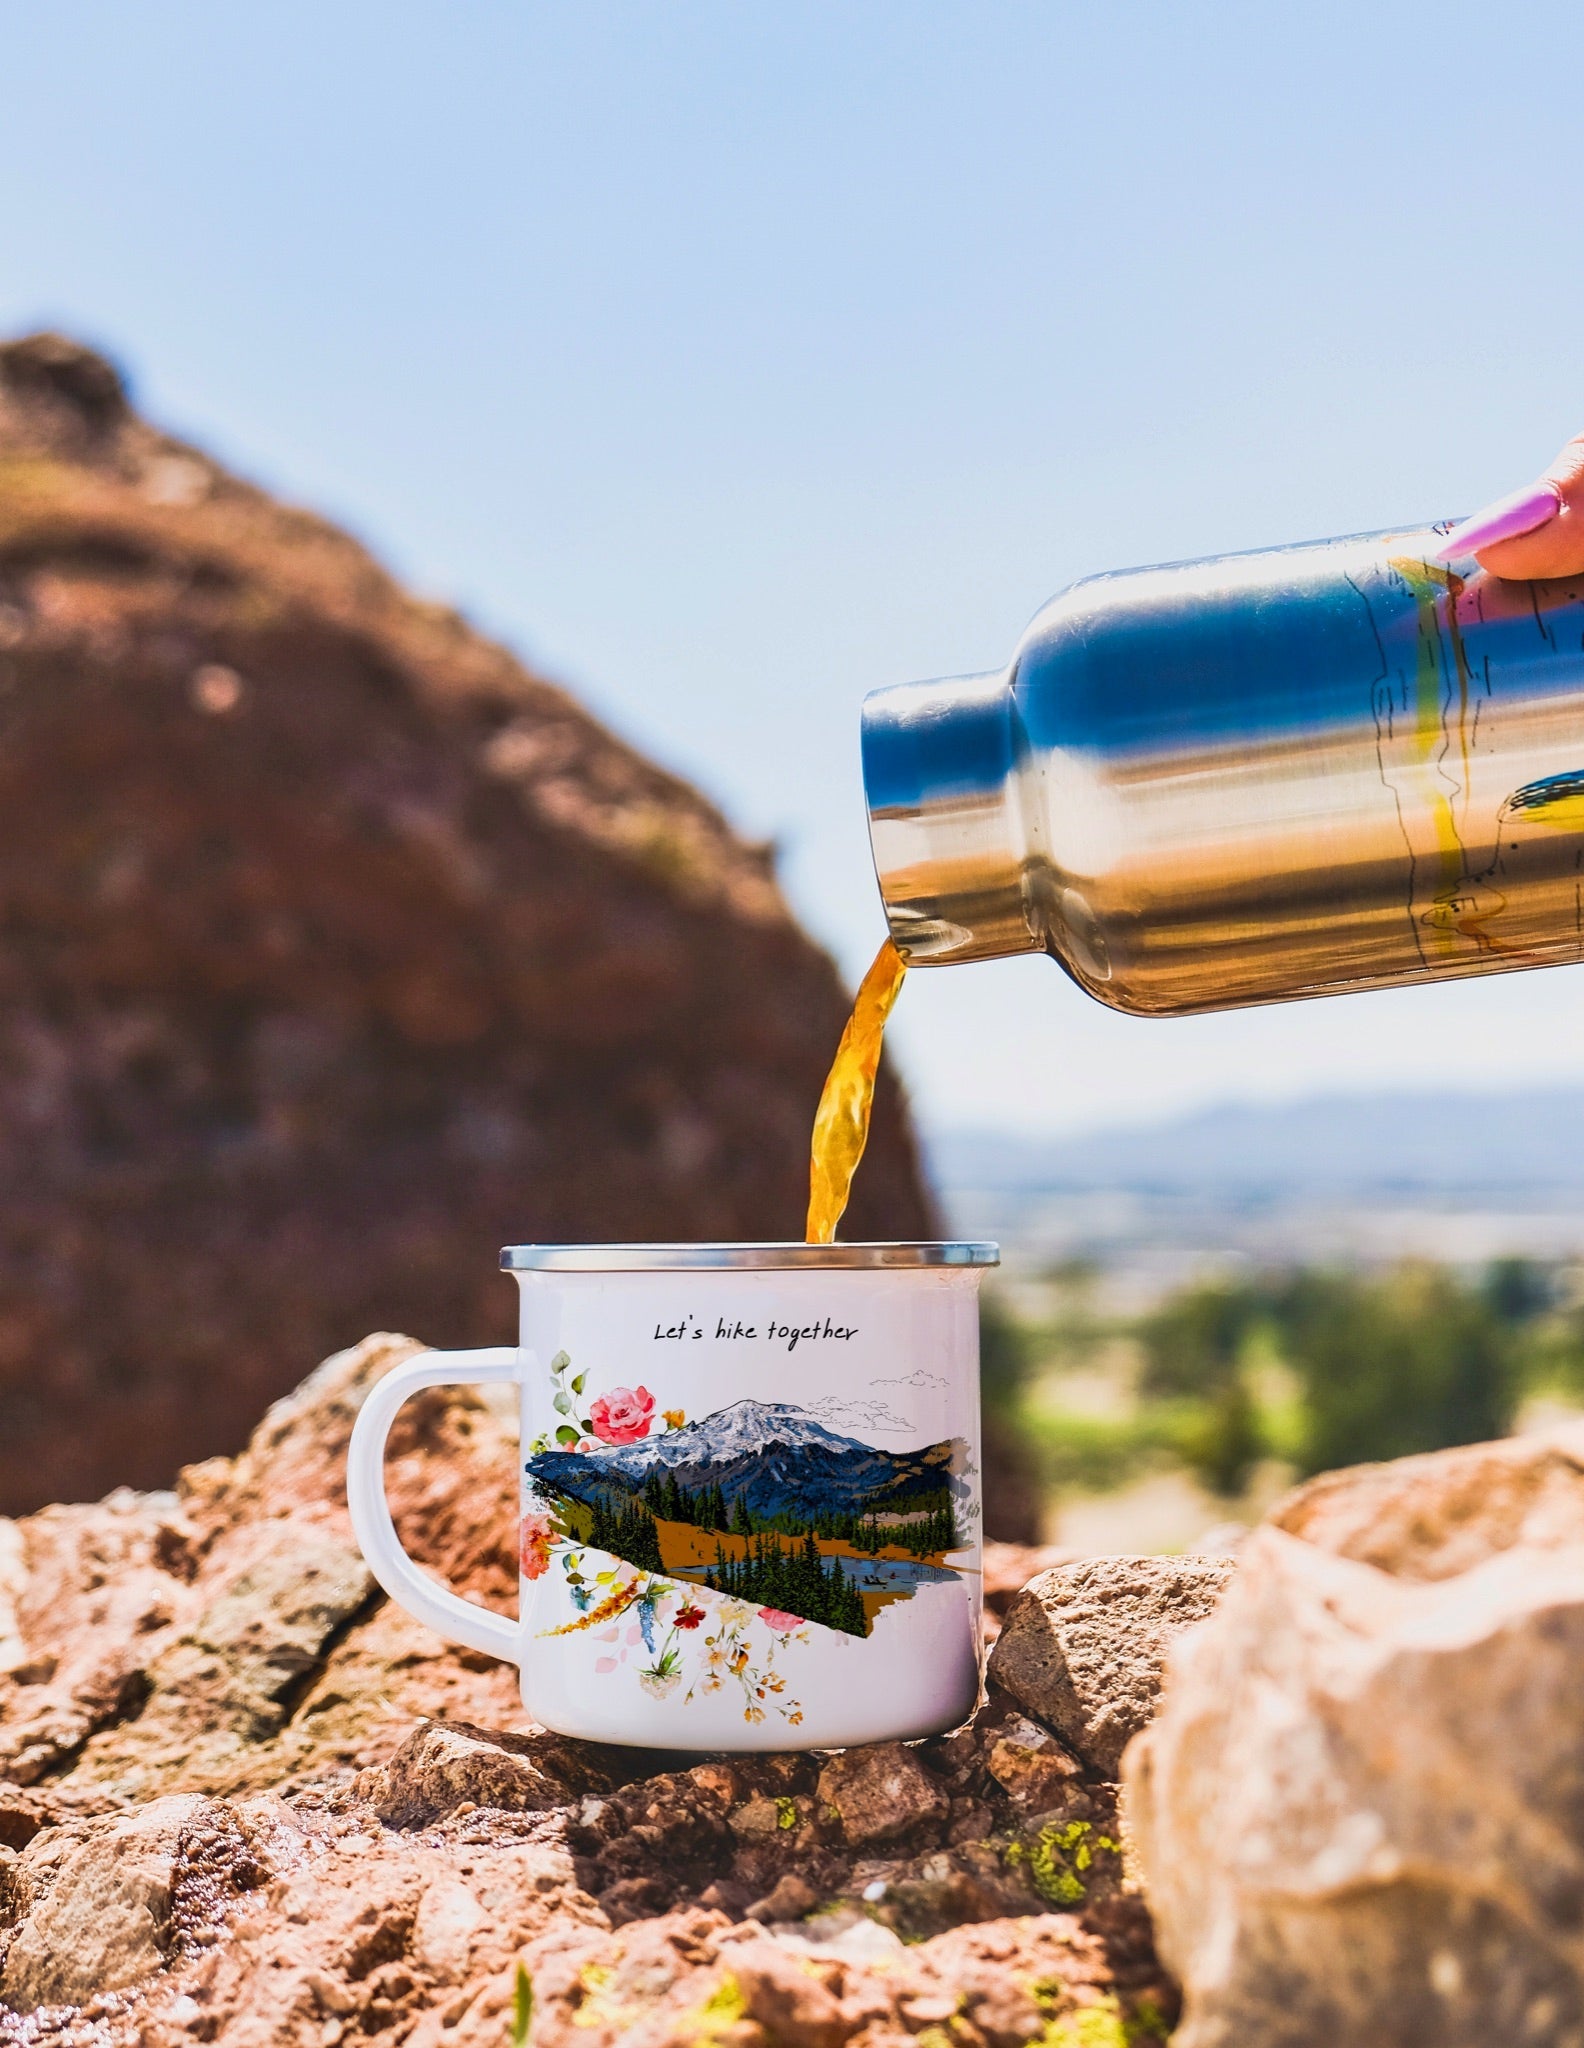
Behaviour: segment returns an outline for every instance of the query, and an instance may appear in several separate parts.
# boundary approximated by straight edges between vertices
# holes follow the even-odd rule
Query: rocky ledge
[[[1049,1568],[1007,1604],[1007,1578],[1048,1560],[1009,1550],[992,1562],[992,1605],[1007,1608],[985,1704],[967,1728],[923,1743],[709,1762],[569,1741],[526,1722],[509,1668],[442,1643],[380,1597],[352,1545],[340,1483],[346,1438],[367,1386],[412,1346],[380,1336],[332,1359],[268,1414],[243,1455],[187,1468],[172,1493],[116,1493],[94,1506],[50,1507],[0,1533],[0,2040],[88,2043],[332,2043],[364,2037],[501,2048],[530,1993],[533,2041],[814,2048],[1044,2043],[1046,2048],[1105,2048],[1165,2037],[1177,2014],[1142,1901],[1123,1879],[1114,1784],[1122,1741],[1150,1716],[1169,1638],[1208,1609],[1231,1567],[1222,1560],[1118,1560]],[[410,1402],[393,1438],[388,1481],[402,1539],[470,1596],[504,1605],[514,1596],[511,1424],[479,1398],[451,1393]]]

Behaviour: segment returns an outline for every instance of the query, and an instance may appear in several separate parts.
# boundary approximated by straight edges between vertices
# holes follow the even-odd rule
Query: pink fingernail
[[[1444,561],[1471,555],[1488,546],[1538,530],[1556,516],[1561,506],[1561,493],[1556,485],[1544,483],[1513,492],[1452,528],[1435,551],[1435,558]]]

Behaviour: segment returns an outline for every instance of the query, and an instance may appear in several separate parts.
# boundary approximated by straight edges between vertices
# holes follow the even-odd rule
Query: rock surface
[[[1074,1553],[1061,1546],[1028,1544],[1018,1541],[992,1541],[985,1546],[983,1590],[987,1621],[987,1637],[993,1641],[1012,1602],[1025,1585],[1040,1573],[1074,1561]]]
[[[649,764],[451,611],[410,598],[343,532],[271,498],[136,417],[110,364],[55,336],[0,346],[0,1258],[0,1510],[89,1497],[114,1484],[168,1485],[181,1461],[239,1449],[258,1414],[328,1351],[393,1318],[432,1344],[483,1344],[510,1332],[515,1301],[494,1257],[512,1239],[788,1238],[802,1225],[812,1109],[847,1010],[834,969],[790,920],[764,848],[744,844],[693,790]],[[849,1221],[853,1236],[927,1236],[931,1221],[898,1091],[887,1075]]]
[[[132,1985],[161,1965],[170,1946],[178,1867],[185,1843],[220,1811],[201,1798],[178,1796],[157,1799],[144,1809],[124,1817],[79,1821],[43,1832],[24,1851],[13,1874],[14,1897],[25,1916],[6,1956],[6,1997],[21,2007],[85,2003],[99,1994]]]
[[[339,1481],[347,1436],[367,1386],[412,1346],[386,1336],[333,1358],[267,1416],[242,1456],[189,1467],[171,1494],[116,1493],[95,1507],[55,1507],[0,1529],[0,1644],[0,2041],[162,2048],[219,2040],[231,2048],[320,2048],[369,2037],[439,2048],[504,2048],[520,1963],[534,1985],[536,2048],[840,2048],[947,2048],[1116,2048],[1163,2038],[1176,2009],[1140,1900],[1122,1884],[1113,1783],[1075,1758],[1048,1728],[995,1689],[969,1727],[924,1743],[710,1761],[575,1743],[525,1721],[511,1670],[444,1644],[371,1592],[352,1547]],[[387,1476],[402,1540],[467,1594],[504,1606],[514,1597],[515,1456],[509,1426],[477,1396],[449,1390],[408,1403],[394,1432]]]
[[[1188,2009],[1179,2048],[1486,2048],[1494,2042],[1576,2048],[1584,2035],[1584,1429],[1328,1474],[1293,1493],[1252,1536],[1213,1619],[1175,1648],[1160,1718],[1130,1749],[1126,1767],[1131,1824],[1167,1955],[1184,1980]]]
[[[1178,1632],[1209,1615],[1235,1568],[1231,1560],[1220,1556],[1193,1555],[1180,1557],[1128,1556],[1080,1560],[1040,1573],[1010,1603],[989,1664],[994,1681],[1057,1733],[1082,1761],[1108,1778],[1116,1776],[1126,1744],[1154,1715],[1166,1649]]]

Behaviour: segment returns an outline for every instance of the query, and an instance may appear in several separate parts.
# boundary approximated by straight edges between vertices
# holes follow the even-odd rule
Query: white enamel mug
[[[444,1636],[519,1666],[523,1702],[535,1720],[560,1733],[615,1743],[711,1752],[837,1747],[941,1732],[968,1717],[979,1698],[981,1579],[977,1285],[998,1248],[979,1243],[513,1246],[500,1255],[521,1286],[518,1347],[420,1354],[389,1372],[367,1396],[348,1449],[348,1495],[354,1528],[369,1567],[392,1599]],[[519,1617],[514,1620],[464,1601],[421,1570],[398,1544],[382,1484],[385,1441],[400,1403],[423,1387],[484,1382],[519,1385],[522,1447]]]

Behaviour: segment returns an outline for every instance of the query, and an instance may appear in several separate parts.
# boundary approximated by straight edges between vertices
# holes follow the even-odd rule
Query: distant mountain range
[[[830,1514],[905,1514],[935,1506],[951,1483],[954,1445],[947,1441],[908,1453],[876,1448],[828,1429],[796,1405],[742,1400],[693,1423],[623,1446],[602,1445],[587,1452],[546,1451],[527,1458],[527,1474],[544,1489],[590,1504],[603,1490],[636,1497],[652,1473],[670,1476],[690,1496],[718,1489],[728,1509],[740,1501],[755,1518],[789,1517],[803,1523]]]
[[[948,1203],[961,1193],[1030,1195],[1118,1190],[1166,1196],[1198,1196],[1231,1203],[1313,1196],[1331,1198],[1459,1195],[1507,1202],[1520,1197],[1563,1197],[1584,1192],[1584,1089],[1542,1088],[1502,1095],[1397,1092],[1319,1097],[1289,1105],[1230,1104],[1150,1127],[1105,1130],[1069,1139],[1037,1139],[973,1132],[939,1134],[927,1148],[934,1177]]]

